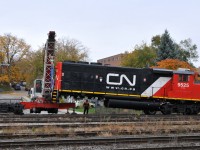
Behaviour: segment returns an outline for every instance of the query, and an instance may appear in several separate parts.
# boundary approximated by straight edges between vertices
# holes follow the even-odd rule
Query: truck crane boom
[[[55,38],[56,34],[55,31],[50,31],[48,35],[48,38],[45,45],[44,52],[44,66],[43,79],[36,79],[34,82],[34,86],[32,89],[32,94],[31,98],[35,100],[33,100],[29,102],[20,102],[24,109],[30,109],[30,113],[39,113],[42,111],[48,111],[48,113],[58,113],[58,109],[62,109],[75,108],[75,103],[73,102],[61,102],[60,103],[59,98],[55,97],[57,93],[54,92],[54,67],[55,47],[55,42],[56,42]]]
[[[51,94],[51,93],[53,90],[53,82],[54,68],[54,64],[55,48],[55,40],[56,42],[55,37],[55,31],[50,31],[48,35],[48,37],[47,41],[45,45],[44,54],[45,54],[44,57],[44,69],[43,76],[42,93],[43,97],[47,96],[47,95]]]

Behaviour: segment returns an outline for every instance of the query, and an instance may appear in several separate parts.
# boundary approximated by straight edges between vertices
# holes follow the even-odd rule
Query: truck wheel
[[[40,108],[36,108],[35,111],[35,113],[41,113],[41,109]]]
[[[184,114],[187,115],[192,115],[192,109],[190,108],[186,108]]]
[[[47,109],[48,114],[53,113],[52,111],[53,110],[49,108],[48,111]]]
[[[57,114],[58,113],[58,109],[56,107],[53,112],[53,113]]]

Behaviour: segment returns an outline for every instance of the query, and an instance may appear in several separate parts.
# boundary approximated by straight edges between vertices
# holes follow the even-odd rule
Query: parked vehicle
[[[21,86],[18,84],[17,83],[14,87],[15,90],[21,90]]]

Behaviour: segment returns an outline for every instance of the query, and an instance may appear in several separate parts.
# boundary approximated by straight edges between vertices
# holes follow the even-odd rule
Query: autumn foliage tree
[[[42,46],[36,51],[29,52],[29,55],[25,57],[19,62],[17,64],[18,67],[21,66],[21,68],[19,73],[23,79],[24,77],[26,81],[29,86],[32,86],[34,80],[38,78],[39,79],[41,79],[43,76],[44,64],[44,46]],[[56,66],[56,62],[61,61],[71,60],[72,61],[85,61],[88,59],[88,55],[87,48],[81,44],[78,40],[74,40],[63,38],[62,39],[58,39],[55,46],[55,61],[54,63]]]
[[[157,62],[157,66],[153,66],[153,68],[162,68],[176,70],[179,68],[185,68],[195,71],[195,68],[193,67],[188,63],[184,61],[181,61],[177,59],[167,59],[163,60],[159,62]]]
[[[8,83],[17,80],[19,80],[19,73],[18,75],[19,68],[15,66],[17,62],[18,62],[25,57],[28,53],[30,49],[30,45],[29,45],[22,39],[17,37],[10,34],[4,34],[2,37],[0,34],[0,61],[4,61],[0,63],[3,63],[4,70],[5,71],[1,72],[1,82],[4,83]],[[4,66],[6,65],[7,67],[5,68]],[[1,64],[1,68],[2,70],[2,66]]]
[[[24,39],[19,38],[10,34],[5,34],[2,36],[0,36],[0,52],[4,54],[5,58],[5,63],[12,65],[14,62],[19,61],[25,56],[27,55],[27,54],[30,49],[30,45],[27,44],[24,40]]]

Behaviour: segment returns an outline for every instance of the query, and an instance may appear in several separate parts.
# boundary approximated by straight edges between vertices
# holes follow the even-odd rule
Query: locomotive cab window
[[[196,84],[200,84],[200,74],[196,74],[195,77],[195,82]]]
[[[179,74],[179,82],[188,82],[188,80],[189,76],[185,74]]]

